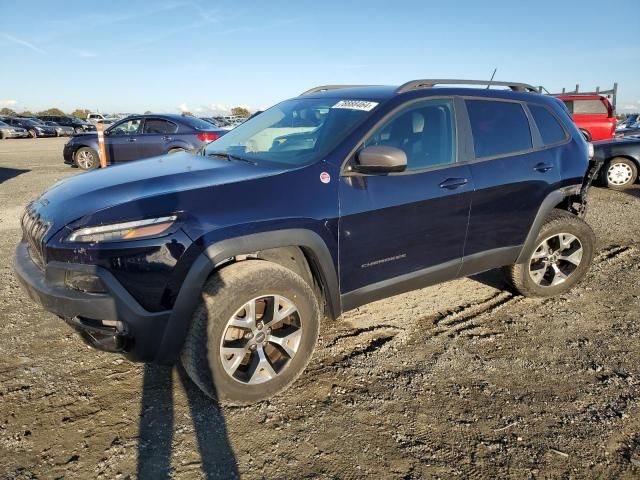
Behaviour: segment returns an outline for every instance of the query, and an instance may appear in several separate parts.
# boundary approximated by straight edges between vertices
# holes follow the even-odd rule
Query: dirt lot
[[[526,300],[505,290],[499,274],[492,272],[411,293],[366,306],[323,328],[320,345],[307,371],[286,394],[253,407],[220,408],[206,399],[178,370],[140,365],[87,348],[63,322],[27,301],[12,273],[12,254],[20,236],[18,217],[24,205],[58,179],[78,172],[61,164],[62,139],[0,140],[0,321],[0,478],[237,478],[471,478],[636,478],[640,472],[640,188],[623,193],[593,188],[588,219],[598,235],[598,256],[586,280],[568,295],[543,301]]]

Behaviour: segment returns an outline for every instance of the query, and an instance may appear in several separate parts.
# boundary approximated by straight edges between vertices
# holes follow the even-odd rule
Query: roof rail
[[[509,87],[512,91],[523,92],[533,92],[538,93],[538,89],[529,84],[512,82],[496,81],[474,80],[448,79],[422,79],[420,80],[413,80],[402,85],[396,89],[396,93],[403,93],[411,90],[423,88],[431,88],[437,85],[481,85],[489,87],[494,86],[504,86]]]
[[[315,87],[304,92],[299,96],[302,96],[319,92],[338,89],[351,88],[370,86],[371,85],[326,85]]]

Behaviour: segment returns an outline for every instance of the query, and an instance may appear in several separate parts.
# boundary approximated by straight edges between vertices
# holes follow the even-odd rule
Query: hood
[[[135,208],[127,208],[126,204],[139,200],[209,188],[219,185],[249,180],[278,173],[282,170],[269,167],[263,167],[236,161],[229,161],[188,153],[176,153],[82,173],[58,182],[33,203],[33,207],[42,218],[51,225],[46,241],[63,227],[76,220],[87,217],[87,223],[109,223],[132,218]],[[95,213],[121,205],[123,209],[117,209],[117,218],[110,218],[106,221],[95,220],[101,217]],[[156,212],[161,215],[175,212]]]

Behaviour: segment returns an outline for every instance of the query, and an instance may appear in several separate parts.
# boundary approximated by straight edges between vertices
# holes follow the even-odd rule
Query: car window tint
[[[519,152],[532,148],[532,143],[529,123],[523,108],[519,103],[502,101],[466,100],[466,104],[472,131],[476,158],[485,158]]]
[[[185,115],[181,117],[181,122],[182,122],[193,128],[197,130],[204,131],[211,130],[212,126],[210,123],[198,118]]]
[[[146,119],[143,130],[147,134],[166,134],[175,133],[177,130],[177,125],[171,122],[161,119]]]
[[[545,145],[553,144],[562,141],[566,139],[566,133],[556,118],[546,107],[529,104],[529,109],[539,130],[542,140]]]
[[[110,130],[110,134],[115,135],[130,135],[137,134],[140,126],[141,120],[139,119],[133,119],[121,123],[116,126]]]
[[[396,147],[403,150],[407,157],[407,170],[417,170],[455,162],[455,120],[453,102],[449,100],[430,100],[415,104],[397,113],[381,127],[365,142],[364,146],[380,145]]]

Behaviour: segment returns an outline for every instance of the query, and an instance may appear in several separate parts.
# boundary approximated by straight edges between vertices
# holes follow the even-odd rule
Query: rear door
[[[144,158],[161,155],[167,153],[170,144],[174,141],[178,126],[176,123],[160,118],[146,118],[142,130],[142,134],[138,136],[137,141],[139,158]]]
[[[542,201],[551,191],[559,188],[560,177],[558,160],[549,149],[543,147],[537,127],[530,120],[529,110],[524,103],[514,101],[479,99],[466,99],[465,103],[471,130],[475,159],[470,166],[475,185],[462,272],[466,275],[515,262]]]
[[[469,166],[458,162],[457,131],[453,99],[429,99],[411,103],[398,111],[373,130],[364,141],[361,148],[372,145],[385,145],[403,149],[407,156],[408,164],[406,172],[381,175],[342,174],[339,185],[340,207],[339,246],[340,285],[345,309],[420,286],[456,277],[461,265],[473,187]]]
[[[137,141],[141,130],[143,122],[141,118],[130,118],[116,124],[108,130],[108,134],[105,138],[105,144],[107,149],[108,161],[112,163],[133,160],[140,158]]]

